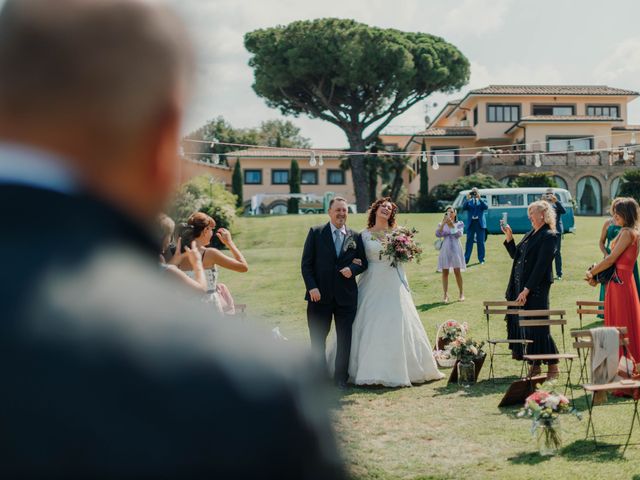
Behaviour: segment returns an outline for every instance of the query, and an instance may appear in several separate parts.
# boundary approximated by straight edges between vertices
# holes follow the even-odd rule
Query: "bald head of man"
[[[137,217],[150,218],[162,207],[173,187],[179,163],[177,153],[181,119],[192,70],[193,56],[185,28],[175,15],[163,6],[139,0],[7,0],[0,12],[0,141],[25,145],[53,153],[64,162],[83,188]]]

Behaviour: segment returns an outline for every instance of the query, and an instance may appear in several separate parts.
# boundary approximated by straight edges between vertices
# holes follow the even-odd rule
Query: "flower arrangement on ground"
[[[538,442],[541,455],[552,455],[556,453],[561,446],[561,440],[559,424],[559,415],[565,413],[571,413],[580,419],[581,418],[579,412],[570,406],[570,403],[567,397],[553,390],[553,382],[550,382],[545,389],[538,384],[535,392],[526,398],[524,406],[517,414],[518,417],[532,417],[531,435],[534,436],[538,433]]]
[[[461,323],[455,320],[447,320],[442,326],[442,331],[440,337],[446,342],[452,342],[459,338],[465,338],[468,331],[468,326],[467,322]]]
[[[399,227],[390,232],[385,234],[381,241],[382,243],[382,248],[380,252],[380,259],[387,257],[391,262],[391,267],[396,267],[401,263],[413,261],[419,262],[422,254],[422,249],[417,241],[415,241],[415,236],[417,232],[416,228]]]
[[[451,342],[451,354],[462,362],[467,362],[472,361],[484,356],[482,349],[484,345],[484,342],[478,342],[470,338],[458,337]]]

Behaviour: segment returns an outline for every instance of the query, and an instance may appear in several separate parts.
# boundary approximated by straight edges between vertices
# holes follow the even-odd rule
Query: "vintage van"
[[[489,208],[486,213],[486,221],[488,233],[495,234],[501,233],[500,226],[500,221],[503,217],[511,227],[514,233],[525,233],[531,229],[531,225],[527,215],[527,208],[530,203],[541,199],[549,188],[543,187],[516,188],[503,188],[479,189],[480,197],[487,202]],[[553,188],[553,192],[566,210],[562,218],[565,233],[575,233],[574,207],[571,195],[567,189]],[[460,193],[453,203],[454,208],[458,209],[458,217],[462,220],[466,220],[466,212],[462,211],[463,200],[471,190],[465,190]]]

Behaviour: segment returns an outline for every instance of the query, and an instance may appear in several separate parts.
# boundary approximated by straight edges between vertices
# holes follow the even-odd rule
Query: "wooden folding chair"
[[[567,323],[565,310],[520,310],[518,313],[520,327],[524,328],[548,326],[561,326],[562,342],[562,352],[555,354],[525,354],[523,357],[523,369],[526,370],[526,362],[541,362],[553,360],[564,360],[566,371],[561,373],[567,373],[564,394],[569,388],[573,399],[571,375],[573,360],[578,358],[578,355],[574,353],[566,353],[565,330],[565,326]],[[527,371],[525,378],[530,378],[530,373]]]
[[[588,362],[589,356],[593,349],[593,340],[591,330],[575,330],[570,332],[571,337],[574,339],[573,348],[577,350],[580,366],[580,377],[578,383],[580,384],[589,382],[590,375],[589,374],[590,368]],[[627,332],[627,327],[617,327],[620,335],[620,344],[624,351],[626,357],[626,350],[629,344],[629,339],[626,338]]]
[[[524,352],[527,343],[532,343],[532,340],[520,339],[509,339],[501,338],[497,339],[491,338],[490,328],[491,318],[492,315],[499,315],[502,317],[508,314],[516,314],[521,309],[522,305],[514,301],[484,301],[483,304],[487,327],[487,340],[490,364],[489,369],[489,379],[495,382],[494,358],[497,354],[499,356],[510,355],[510,353],[496,353],[496,348],[498,344],[504,344],[508,345],[515,344],[521,344]]]
[[[580,329],[583,329],[583,315],[601,315],[604,317],[604,301],[587,301],[579,300],[576,301],[577,309],[577,313],[579,317]],[[598,320],[602,320],[599,317]]]

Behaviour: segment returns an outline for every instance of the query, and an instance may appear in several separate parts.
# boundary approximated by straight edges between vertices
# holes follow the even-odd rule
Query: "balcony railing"
[[[500,166],[511,167],[527,167],[536,165],[537,155],[541,167],[577,167],[586,166],[621,167],[640,166],[640,148],[636,147],[628,150],[626,154],[621,151],[581,152],[567,152],[557,153],[549,152],[513,151],[483,152],[465,162],[465,172],[468,176],[484,167]]]

